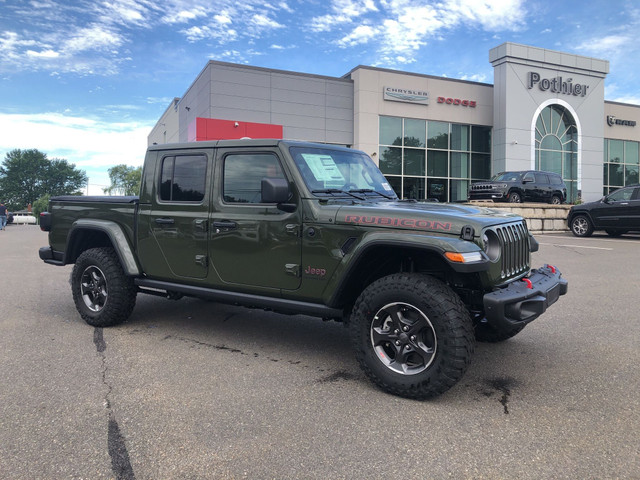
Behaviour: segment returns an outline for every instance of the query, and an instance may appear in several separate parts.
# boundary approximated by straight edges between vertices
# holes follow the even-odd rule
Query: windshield
[[[308,188],[313,194],[323,196],[329,194],[353,193],[358,194],[374,194],[393,199],[397,198],[394,191],[378,168],[369,157],[361,152],[309,147],[291,147],[290,152]]]
[[[519,181],[522,175],[522,173],[518,172],[503,172],[495,175],[490,179],[493,181],[507,181],[512,182]]]

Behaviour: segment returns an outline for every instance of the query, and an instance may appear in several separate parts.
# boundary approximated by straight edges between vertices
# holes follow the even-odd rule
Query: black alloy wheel
[[[522,199],[520,194],[517,192],[511,192],[508,196],[508,202],[511,203],[522,203]]]
[[[425,399],[441,394],[457,383],[463,375],[470,363],[475,344],[473,326],[467,310],[457,294],[441,281],[431,276],[415,273],[401,273],[383,277],[369,285],[357,299],[348,322],[349,331],[359,363],[366,374],[374,383],[387,392],[408,398]]]

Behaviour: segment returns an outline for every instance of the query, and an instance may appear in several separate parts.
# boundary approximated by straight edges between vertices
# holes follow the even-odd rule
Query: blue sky
[[[360,64],[489,83],[493,83],[493,70],[487,59],[489,49],[507,41],[610,60],[610,71],[605,84],[605,99],[640,104],[640,1],[463,0],[415,1],[401,0],[206,0],[95,0],[0,0],[0,162],[13,148],[38,148],[52,158],[65,158],[89,174],[89,194],[98,194],[108,183],[107,168],[122,163],[137,166],[143,163],[147,134],[174,97],[181,97],[209,59],[340,77]]]

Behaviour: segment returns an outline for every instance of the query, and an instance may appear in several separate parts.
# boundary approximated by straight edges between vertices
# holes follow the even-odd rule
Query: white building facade
[[[569,201],[590,201],[622,186],[638,182],[640,131],[640,106],[604,101],[604,82],[609,70],[608,61],[510,43],[505,43],[489,51],[489,60],[494,68],[494,85],[363,66],[358,66],[341,78],[306,74],[210,61],[182,97],[174,99],[149,135],[149,144],[182,142],[209,139],[274,136],[274,132],[282,132],[282,138],[344,145],[366,151],[379,166],[400,197],[417,199],[436,198],[441,201],[465,201],[470,182],[489,178],[496,173],[511,170],[544,170],[561,173],[569,189]]]

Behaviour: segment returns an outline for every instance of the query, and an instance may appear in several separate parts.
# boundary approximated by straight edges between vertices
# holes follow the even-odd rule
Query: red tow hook
[[[548,265],[544,265],[551,271],[551,273],[555,274],[556,272],[556,268],[554,266],[547,264]]]
[[[530,279],[527,279],[525,278],[521,280],[526,283],[528,289],[533,289],[532,283]]]

